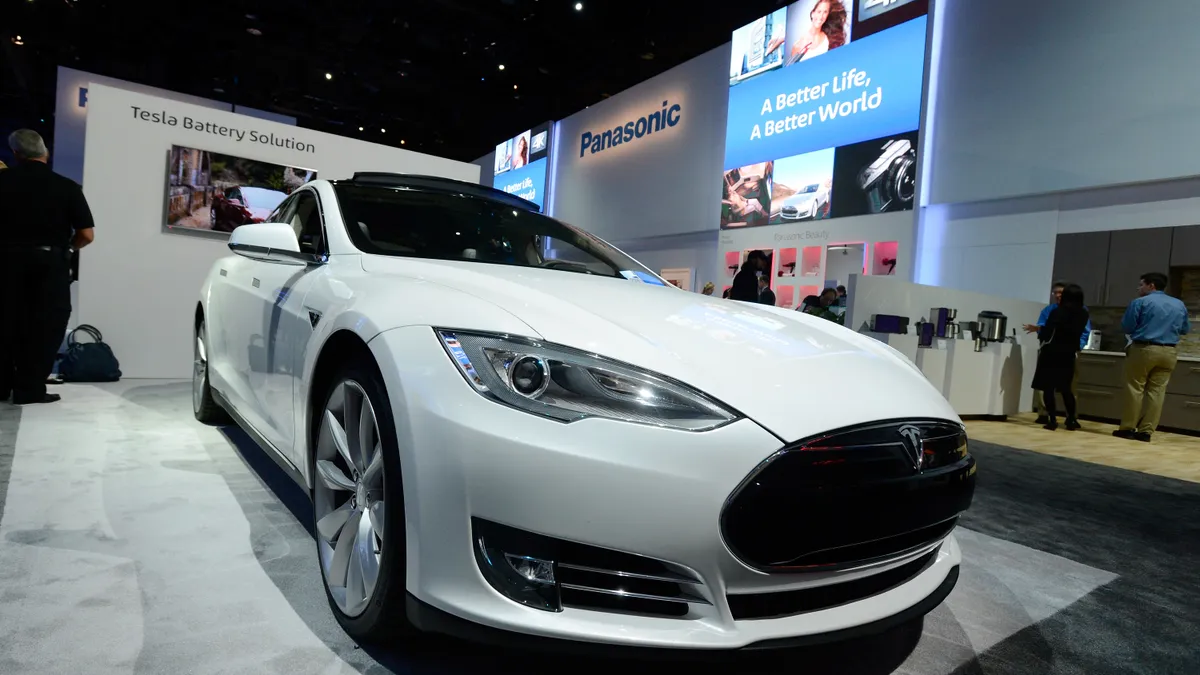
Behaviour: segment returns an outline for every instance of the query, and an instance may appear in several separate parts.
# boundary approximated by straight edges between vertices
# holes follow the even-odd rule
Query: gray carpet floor
[[[62,387],[62,403],[19,409],[0,403],[0,675],[67,673],[494,673],[592,670],[602,667],[643,672],[671,669],[721,673],[1017,674],[1200,673],[1200,486],[980,443],[972,445],[981,465],[975,504],[957,532],[965,555],[960,583],[949,598],[918,626],[855,642],[773,654],[652,664],[616,658],[610,663],[483,647],[431,635],[382,648],[363,649],[348,639],[334,621],[324,598],[310,530],[310,506],[304,493],[238,430],[207,428],[192,421],[188,384],[132,381],[111,385]]]

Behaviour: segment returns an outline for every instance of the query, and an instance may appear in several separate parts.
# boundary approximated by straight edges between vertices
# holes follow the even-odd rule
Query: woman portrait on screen
[[[800,29],[794,40],[786,65],[791,65],[795,63],[813,58],[845,44],[847,40],[846,31],[848,14],[842,0],[817,0],[809,11],[808,20]],[[791,6],[788,11],[798,10],[806,3],[802,1]]]
[[[529,152],[529,134],[523,134],[517,138],[512,159],[512,169],[518,169],[528,164]]]

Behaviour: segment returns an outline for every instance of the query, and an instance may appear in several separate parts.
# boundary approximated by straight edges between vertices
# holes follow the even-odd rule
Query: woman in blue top
[[[1076,401],[1071,389],[1076,359],[1081,343],[1081,336],[1089,323],[1089,314],[1084,305],[1083,289],[1078,285],[1070,284],[1064,288],[1058,305],[1052,310],[1038,333],[1042,345],[1038,355],[1037,365],[1033,381],[1033,388],[1042,392],[1048,422],[1043,427],[1049,430],[1057,429],[1055,391],[1061,393],[1066,407],[1066,418],[1065,425],[1068,430],[1080,429],[1076,416]]]

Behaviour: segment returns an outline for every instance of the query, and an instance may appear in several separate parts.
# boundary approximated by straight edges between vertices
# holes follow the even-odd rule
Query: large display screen
[[[928,0],[798,0],[733,32],[721,221],[721,228],[750,227],[912,209],[915,189],[916,154],[923,85]]]
[[[551,140],[552,123],[545,123],[496,145],[493,187],[527,200],[537,205],[539,211],[543,210],[545,197]]]
[[[167,191],[167,228],[228,233],[243,224],[262,222],[291,192],[317,177],[317,171],[282,165],[182,146],[173,146],[169,153]]]

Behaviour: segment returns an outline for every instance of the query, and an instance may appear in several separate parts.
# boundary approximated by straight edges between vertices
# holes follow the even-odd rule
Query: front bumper
[[[384,332],[370,343],[386,383],[397,426],[405,492],[408,561],[407,587],[418,609],[423,607],[487,627],[541,637],[649,648],[730,649],[843,633],[905,616],[952,586],[962,556],[953,537],[899,559],[855,569],[805,574],[765,574],[738,562],[722,540],[719,523],[726,500],[746,476],[782,445],[777,438],[747,419],[702,434],[592,419],[566,425],[507,408],[478,395],[466,384],[429,327],[411,327]],[[702,582],[690,589],[701,598],[683,617],[646,616],[567,607],[556,613],[523,606],[498,593],[481,575],[473,547],[472,518],[480,518],[540,535],[653,558],[692,572]],[[901,583],[860,600],[781,618],[734,620],[729,601],[731,595],[774,593],[854,581],[902,566],[926,555],[928,561]]]

